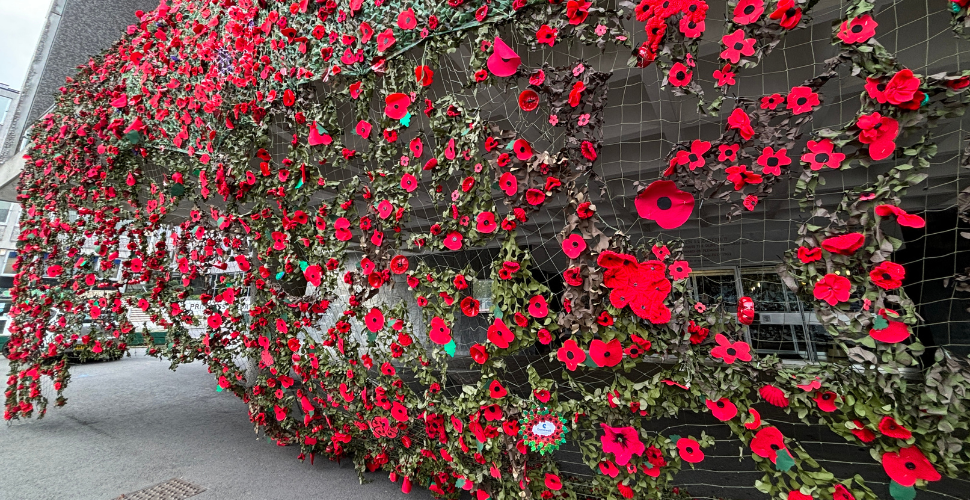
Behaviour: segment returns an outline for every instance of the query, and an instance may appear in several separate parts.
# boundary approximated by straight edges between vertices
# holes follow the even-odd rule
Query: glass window
[[[9,202],[4,201],[0,201],[0,224],[7,224],[10,213],[12,204]]]
[[[7,254],[2,274],[6,275],[10,275],[15,274],[14,265],[16,261],[17,252],[12,251]]]

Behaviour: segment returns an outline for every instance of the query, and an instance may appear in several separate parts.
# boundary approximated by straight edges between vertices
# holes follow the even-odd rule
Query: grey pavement
[[[315,465],[297,460],[298,447],[280,447],[264,438],[258,440],[247,417],[246,404],[231,394],[215,392],[216,382],[200,362],[182,366],[175,372],[168,369],[168,363],[144,355],[142,349],[135,349],[131,356],[118,361],[72,366],[72,380],[66,392],[69,401],[65,407],[51,408],[43,419],[9,425],[0,424],[0,500],[69,499],[111,499],[176,477],[207,489],[191,500],[362,499],[431,498],[426,489],[415,487],[409,496],[400,492],[400,483],[391,483],[385,474],[368,474],[369,483],[361,485],[350,461],[339,464],[317,457]],[[0,382],[5,383],[9,363],[0,356]]]

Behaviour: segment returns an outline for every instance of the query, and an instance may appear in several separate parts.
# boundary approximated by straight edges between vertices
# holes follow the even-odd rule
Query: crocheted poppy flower
[[[375,307],[370,310],[364,318],[366,327],[372,332],[376,332],[383,328],[385,324],[385,318],[381,310]]]
[[[545,318],[548,314],[548,308],[546,300],[543,295],[534,295],[529,301],[528,312],[534,318]]]
[[[583,283],[582,269],[579,267],[571,267],[564,271],[563,274],[564,280],[567,285],[572,286],[581,286]]]
[[[809,151],[801,156],[801,161],[810,165],[811,170],[816,171],[825,166],[836,169],[840,167],[846,155],[834,151],[834,145],[829,138],[825,138],[819,141],[808,140],[807,147]]]
[[[406,173],[402,175],[400,186],[406,191],[410,193],[414,191],[418,187],[418,183],[417,179],[414,175],[409,173]]]
[[[787,155],[787,149],[782,148],[776,151],[770,146],[764,148],[757,160],[758,165],[761,165],[763,174],[781,175],[781,167],[791,164],[791,160]]]
[[[430,326],[429,337],[432,342],[441,345],[447,344],[452,340],[451,331],[446,322],[441,318],[436,316],[431,319]]]
[[[530,112],[536,110],[539,104],[539,96],[533,89],[526,89],[520,93],[518,101],[519,106],[523,111]]]
[[[734,32],[722,37],[722,42],[725,48],[720,54],[720,59],[728,60],[736,64],[740,61],[741,56],[750,56],[754,55],[754,46],[757,41],[755,38],[745,38],[745,34],[744,30],[739,29]]]
[[[736,405],[727,398],[721,398],[715,402],[709,399],[706,400],[706,405],[711,411],[715,418],[723,422],[730,420],[736,416],[738,412]]]
[[[875,319],[873,327],[869,330],[869,335],[876,340],[886,343],[894,343],[901,342],[909,338],[911,334],[909,327],[906,323],[889,319],[888,314],[881,310]]]
[[[619,473],[619,468],[611,461],[607,461],[599,463],[599,468],[601,473],[610,477],[615,478]]]
[[[588,17],[588,11],[592,4],[593,3],[583,0],[568,0],[566,10],[566,15],[571,25],[577,25],[582,23]]]
[[[576,259],[587,247],[585,240],[579,234],[571,234],[563,240],[562,245],[563,252],[571,259]]]
[[[521,63],[521,58],[516,52],[497,36],[493,43],[493,51],[486,63],[489,71],[493,74],[499,77],[508,77],[514,75]]]
[[[888,476],[898,484],[905,487],[912,487],[917,480],[932,481],[938,481],[942,477],[917,446],[901,448],[898,452],[885,452],[882,457],[882,464]]]
[[[783,435],[775,426],[770,426],[759,430],[751,441],[750,446],[753,453],[763,458],[768,458],[772,463],[776,463],[777,453],[778,450],[787,449]]]
[[[819,105],[820,103],[817,93],[813,92],[811,88],[803,86],[798,86],[791,89],[787,97],[787,109],[791,110],[794,115],[802,114],[807,112],[811,112],[813,107]]]
[[[916,78],[910,69],[903,69],[896,73],[888,82],[882,92],[887,102],[896,105],[904,104],[912,100],[920,85],[920,79]]]
[[[720,333],[715,335],[715,340],[718,345],[712,349],[711,356],[721,360],[728,364],[732,364],[739,359],[746,362],[751,361],[752,357],[750,353],[750,345],[743,341],[733,342],[724,335]]]
[[[487,336],[488,340],[500,348],[508,348],[510,344],[515,338],[513,333],[501,318],[495,318],[492,325],[487,329]]]
[[[344,217],[340,217],[334,221],[335,237],[341,241],[347,241],[351,239],[352,235],[351,231],[349,229],[350,225],[350,221]]]
[[[836,484],[833,494],[833,500],[856,500],[854,496],[844,485],[840,484]]]
[[[864,443],[868,443],[876,439],[875,434],[871,430],[867,429],[863,423],[859,420],[853,420],[853,424],[854,428],[850,430],[854,435]]]
[[[828,238],[822,241],[822,248],[831,253],[842,255],[852,255],[863,246],[865,239],[865,235],[861,233],[850,233],[848,234]]]
[[[653,182],[637,195],[635,204],[639,217],[654,220],[664,229],[671,229],[679,227],[689,218],[693,210],[695,201],[690,193],[680,191],[672,181],[659,180]]]
[[[736,6],[733,13],[733,22],[740,25],[748,25],[758,20],[764,11],[764,4],[762,0],[740,0]]]
[[[769,15],[770,19],[778,20],[781,27],[788,30],[794,29],[798,24],[802,17],[802,10],[794,0],[779,0],[776,9]]]
[[[849,298],[852,287],[851,283],[846,277],[830,273],[826,275],[814,285],[813,294],[816,299],[826,302],[831,306],[835,306],[842,302],[846,302]]]
[[[892,417],[887,415],[882,418],[879,423],[878,428],[881,433],[887,436],[904,440],[908,439],[912,436],[912,432],[908,429],[902,426]]]
[[[835,392],[829,391],[822,392],[816,392],[816,393],[813,399],[821,411],[830,413],[837,411],[836,401],[838,400],[838,396]]]
[[[538,206],[542,204],[545,200],[546,196],[544,192],[538,189],[531,188],[526,191],[525,196],[527,203],[532,206]]]
[[[555,43],[558,32],[558,30],[547,25],[543,24],[536,33],[536,37],[537,43],[541,44],[545,44],[551,47],[553,47]]]
[[[750,123],[750,118],[744,110],[740,108],[735,108],[727,120],[729,129],[738,130],[739,133],[744,140],[749,140],[753,137],[755,132]]]
[[[565,364],[568,370],[573,371],[581,364],[585,361],[586,357],[585,351],[579,347],[574,339],[567,339],[557,351],[557,359],[558,359]]]
[[[813,248],[799,247],[797,252],[797,256],[802,263],[807,264],[813,262],[818,261],[822,259],[822,250],[819,248]]]
[[[507,391],[501,383],[497,379],[492,381],[489,385],[489,394],[492,399],[500,399],[504,397],[508,394]]]
[[[505,172],[500,176],[499,183],[499,187],[504,191],[507,196],[511,196],[515,195],[518,189],[518,184],[515,175],[510,172]]]
[[[592,142],[583,140],[580,148],[582,156],[591,162],[595,161],[598,156],[596,151],[595,146]]]
[[[681,33],[687,38],[697,38],[701,36],[706,29],[706,24],[704,20],[695,20],[687,16],[681,18],[678,26]]]
[[[615,457],[616,464],[622,466],[628,464],[634,455],[641,456],[645,450],[644,444],[640,441],[638,431],[633,427],[611,427],[602,422],[600,425],[604,432],[600,439],[603,453],[608,454],[612,453]]]
[[[854,44],[863,43],[869,40],[875,34],[875,30],[878,24],[868,13],[864,15],[845,21],[841,24],[838,36],[845,44]]]
[[[599,339],[594,339],[591,343],[589,349],[589,354],[594,363],[598,366],[603,367],[613,367],[617,365],[622,361],[623,351],[622,346],[619,340],[614,338],[608,342],[604,342]]]
[[[671,277],[675,280],[679,280],[686,279],[691,271],[691,269],[686,261],[676,261],[671,264],[669,269]]]
[[[495,217],[495,214],[491,212],[481,212],[476,218],[476,231],[483,233],[493,233],[497,228]]]
[[[671,84],[677,87],[683,87],[689,84],[692,77],[692,73],[685,65],[680,62],[676,62],[671,68],[668,74],[668,78]]]
[[[447,248],[451,250],[460,250],[462,246],[463,235],[457,231],[453,231],[448,234],[444,237],[443,245]]]
[[[763,386],[759,389],[759,395],[768,403],[777,407],[787,407],[789,403],[788,398],[782,390],[772,385],[768,384]]]
[[[689,438],[680,438],[676,443],[681,459],[689,463],[700,463],[704,458],[704,454],[699,444],[696,440]]]
[[[876,207],[875,210],[876,215],[883,217],[894,215],[897,217],[897,223],[902,226],[914,228],[921,228],[925,227],[925,220],[921,217],[915,214],[910,214],[898,207],[892,205],[884,204]]]
[[[905,276],[905,268],[899,264],[888,261],[884,261],[874,268],[870,273],[870,278],[872,282],[881,288],[888,290],[893,290],[900,287]]]
[[[761,97],[761,109],[766,109],[775,110],[779,104],[785,101],[784,97],[777,93],[767,96]]]
[[[752,419],[750,422],[745,422],[744,427],[750,430],[758,429],[761,425],[761,419],[760,414],[755,408],[750,408],[746,411],[751,415]]]

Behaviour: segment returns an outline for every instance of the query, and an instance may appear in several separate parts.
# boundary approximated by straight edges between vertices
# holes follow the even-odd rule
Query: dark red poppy
[[[822,248],[834,254],[847,255],[852,255],[863,246],[865,239],[865,235],[861,233],[851,233],[825,239],[822,243]]]
[[[286,89],[283,94],[283,102],[284,106],[290,107],[295,104],[295,95],[292,89]]]
[[[875,34],[875,30],[878,25],[874,19],[868,14],[867,14],[845,21],[841,24],[838,36],[845,44],[854,44],[863,43],[869,40]]]
[[[800,261],[805,264],[821,260],[822,256],[822,250],[819,248],[813,248],[799,247],[797,254]]]
[[[598,156],[596,150],[595,146],[592,142],[583,140],[581,144],[581,155],[589,161],[595,161]]]
[[[583,363],[586,359],[586,355],[585,351],[581,349],[573,339],[567,339],[557,351],[557,358],[566,365],[567,369],[571,371],[575,371],[579,364]]]
[[[727,421],[732,419],[737,415],[738,411],[736,405],[727,398],[721,398],[715,402],[709,399],[706,400],[706,404],[716,418],[721,421]]]
[[[526,89],[521,92],[518,101],[519,106],[523,111],[530,112],[536,110],[539,104],[539,96],[533,89]]]
[[[908,429],[902,426],[893,418],[887,415],[880,420],[878,427],[881,433],[887,436],[899,439],[908,439],[912,436],[912,432]]]
[[[588,11],[592,4],[591,2],[584,0],[569,0],[567,3],[566,14],[570,25],[576,25],[580,24],[585,20],[588,15]]]
[[[433,83],[433,77],[434,73],[432,69],[428,66],[424,65],[420,65],[415,68],[415,76],[418,83],[423,87],[427,87]]]
[[[594,363],[598,366],[603,367],[613,367],[617,365],[622,361],[623,353],[622,345],[619,340],[614,338],[608,342],[604,342],[599,339],[594,339],[591,343],[589,349],[589,354]]]
[[[680,438],[676,443],[681,459],[689,463],[700,463],[704,458],[704,454],[699,444],[696,440],[689,438]]]
[[[838,396],[835,392],[829,391],[825,391],[823,392],[817,392],[813,399],[821,411],[830,413],[837,411],[836,401],[838,400]]]
[[[489,394],[492,399],[499,399],[505,397],[508,393],[507,391],[498,380],[493,380],[489,385]]]
[[[888,290],[893,290],[900,287],[905,276],[905,268],[899,264],[888,261],[884,261],[870,271],[870,278],[872,282],[881,288]]]
[[[791,110],[794,115],[802,114],[807,112],[811,112],[814,106],[818,106],[820,103],[817,93],[813,92],[811,88],[803,86],[798,86],[791,89],[787,97],[787,109]]]
[[[904,487],[912,487],[917,480],[932,481],[939,481],[942,477],[933,465],[916,446],[902,448],[897,452],[887,452],[883,454],[882,461],[885,471],[893,481]]]
[[[487,61],[488,70],[493,74],[499,77],[509,77],[515,73],[521,63],[521,58],[506,44],[500,38],[496,37],[493,43],[493,52],[489,57]]]
[[[635,204],[639,217],[654,220],[664,229],[672,229],[683,225],[690,216],[693,210],[695,201],[691,194],[679,190],[674,182],[670,181],[659,180],[653,182],[637,195]]]
[[[750,446],[753,452],[757,455],[763,458],[767,458],[773,463],[775,463],[778,450],[787,449],[783,435],[775,426],[770,426],[759,430],[751,441]]]

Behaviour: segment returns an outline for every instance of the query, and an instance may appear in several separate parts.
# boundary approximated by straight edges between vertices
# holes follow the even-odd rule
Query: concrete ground
[[[258,440],[247,417],[247,407],[235,396],[215,391],[216,383],[201,362],[183,366],[173,373],[167,363],[146,356],[137,348],[129,359],[72,366],[73,378],[66,392],[68,404],[61,408],[51,407],[43,419],[0,426],[0,500],[78,499],[111,499],[176,477],[207,489],[192,500],[361,499],[431,498],[426,490],[416,487],[409,496],[400,492],[400,483],[391,483],[384,474],[367,475],[373,482],[361,486],[351,463],[338,464],[318,459],[314,465],[297,460],[297,447],[279,447],[264,438]],[[0,373],[5,381],[9,363],[0,356]]]

